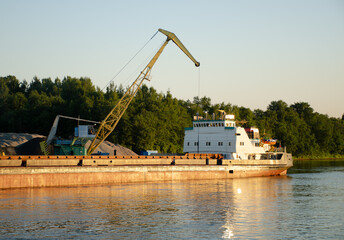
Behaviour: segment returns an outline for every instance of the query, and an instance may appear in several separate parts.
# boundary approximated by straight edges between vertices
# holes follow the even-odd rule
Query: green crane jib
[[[122,97],[115,106],[101,123],[95,137],[92,142],[88,149],[87,154],[89,155],[108,137],[115,128],[124,113],[135,95],[142,84],[144,80],[149,80],[148,77],[151,70],[157,60],[161,54],[167,43],[171,40],[194,62],[196,67],[200,67],[200,63],[195,60],[194,58],[177,37],[174,33],[161,29],[159,29],[159,33],[160,32],[167,36],[167,39],[140,74]]]

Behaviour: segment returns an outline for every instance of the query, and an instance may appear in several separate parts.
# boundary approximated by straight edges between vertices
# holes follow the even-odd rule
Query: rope
[[[130,60],[126,63],[114,77],[108,82],[102,90],[103,91],[117,76],[126,68],[124,67],[128,67],[126,66],[129,65],[132,60],[142,51],[151,40],[155,37],[158,32],[158,30],[144,45]]]
[[[201,77],[201,70],[200,72],[201,67],[199,65],[198,70],[199,68],[198,81],[198,97],[200,101],[200,91]]]
[[[165,40],[164,40],[161,45],[161,46],[160,46],[153,50],[151,54],[143,61],[142,62],[141,64],[137,66],[136,70],[133,71],[124,82],[124,86],[130,81],[132,81],[133,77],[139,73],[140,73],[144,66],[148,64],[146,63],[153,58],[153,57],[165,42]]]

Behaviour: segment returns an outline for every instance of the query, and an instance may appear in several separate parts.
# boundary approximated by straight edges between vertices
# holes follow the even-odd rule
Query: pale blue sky
[[[265,110],[270,102],[281,99],[289,104],[302,101],[310,103],[315,111],[339,118],[344,112],[344,1],[338,0],[244,1],[149,1],[62,1],[36,1],[0,0],[0,76],[14,75],[21,80],[31,81],[34,76],[55,78],[67,76],[80,77],[85,76],[90,77],[95,85],[103,88],[158,29],[162,28],[175,33],[197,60],[201,63],[200,71],[173,43],[169,43],[152,71],[152,81],[145,83],[161,92],[171,91],[174,97],[191,100],[198,95],[198,84],[200,75],[200,95],[210,97],[213,103],[225,102],[254,109],[258,108]],[[142,65],[164,41],[165,36],[159,33],[125,71],[114,80],[115,84],[123,84],[127,85],[133,81]]]

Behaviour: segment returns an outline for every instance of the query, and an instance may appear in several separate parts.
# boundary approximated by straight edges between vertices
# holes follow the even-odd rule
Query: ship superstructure
[[[189,153],[218,153],[223,155],[225,159],[266,159],[266,154],[271,148],[271,144],[264,143],[260,141],[259,129],[254,127],[245,128],[237,126],[234,115],[230,114],[231,115],[225,115],[219,119],[215,120],[202,119],[201,117],[194,117],[193,126],[185,129],[184,148],[184,152]]]

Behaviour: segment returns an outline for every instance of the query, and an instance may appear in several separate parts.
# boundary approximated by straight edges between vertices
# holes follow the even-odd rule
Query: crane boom
[[[173,41],[188,57],[194,62],[196,67],[199,67],[200,65],[201,64],[194,59],[194,58],[182,43],[177,37],[174,33],[166,31],[167,30],[159,29],[160,32],[167,36],[167,38]]]
[[[144,80],[149,80],[148,77],[151,70],[155,63],[170,40],[172,40],[190,59],[194,62],[196,67],[200,66],[200,63],[196,61],[193,57],[177,37],[175,34],[159,28],[159,32],[160,32],[167,36],[167,38],[163,44],[147,65],[139,75],[116,105],[101,123],[95,137],[89,147],[87,153],[89,155],[108,137],[115,128],[124,113],[128,107],[133,98],[136,94],[142,84]]]

